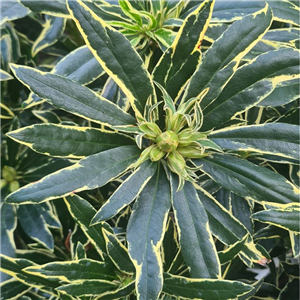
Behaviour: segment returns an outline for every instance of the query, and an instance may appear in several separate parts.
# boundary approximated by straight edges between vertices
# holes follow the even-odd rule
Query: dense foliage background
[[[299,58],[299,1],[75,1],[10,1],[1,2],[1,228],[1,299],[8,299],[231,299],[262,299],[299,300]],[[166,138],[162,133],[177,133]]]

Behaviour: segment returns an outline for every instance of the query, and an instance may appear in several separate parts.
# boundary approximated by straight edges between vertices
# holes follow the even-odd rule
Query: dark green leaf
[[[157,299],[163,284],[163,268],[160,250],[164,234],[168,213],[171,206],[171,201],[170,188],[168,180],[162,166],[156,172],[156,173],[144,188],[137,200],[134,206],[133,211],[130,217],[127,229],[127,237],[130,256],[136,268],[136,287],[137,293],[141,299]]]
[[[104,131],[87,127],[83,127],[47,124],[38,124],[33,126],[24,127],[18,130],[10,132],[7,135],[16,141],[30,147],[34,151],[52,156],[74,158],[83,158],[90,155],[114,148],[124,145],[131,145],[135,144],[132,139],[124,135],[112,132]]]
[[[108,25],[101,19],[81,1],[68,1],[69,10],[74,19],[85,41],[105,71],[109,74],[125,93],[138,116],[142,116],[146,102],[149,96],[152,96],[152,100],[155,100],[155,94],[153,85],[148,72],[143,66],[143,61],[131,46],[130,42],[120,33]]]
[[[59,198],[79,191],[93,189],[104,185],[109,181],[125,171],[130,165],[136,161],[140,154],[140,150],[135,146],[123,146],[95,154],[90,156],[69,167],[63,169],[47,176],[37,182],[28,185],[11,194],[6,198],[6,202],[22,204],[43,202],[47,200]]]
[[[201,167],[202,170],[219,184],[231,191],[244,198],[254,200],[261,203],[272,202],[281,204],[293,202],[298,202],[299,192],[293,184],[286,180],[283,176],[263,167],[254,164],[248,161],[234,156],[221,154],[217,154],[217,153],[199,160],[194,160],[195,164]]]
[[[22,5],[16,0],[12,0],[8,1],[1,1],[1,21],[0,23],[1,25],[8,21],[9,21],[25,17],[27,15],[30,13],[30,10],[25,7]]]
[[[224,300],[233,299],[237,297],[247,293],[253,289],[252,285],[245,284],[241,282],[235,281],[222,280],[214,279],[194,279],[186,278],[178,276],[174,276],[166,273],[164,277],[165,277],[163,290],[166,294],[182,297],[188,299],[218,300]]]
[[[69,111],[79,116],[98,123],[102,123],[106,125],[124,125],[134,123],[134,118],[128,114],[124,112],[114,104],[95,93],[90,89],[79,84],[71,80],[54,74],[42,72],[32,68],[22,66],[11,65],[11,68],[18,79],[40,97],[45,99],[51,104],[61,109]]]
[[[269,123],[261,125],[244,126],[227,128],[217,131],[211,133],[207,136],[224,149],[239,151],[248,151],[269,154],[299,160],[299,145],[300,135],[299,126],[280,123]]]
[[[182,190],[176,192],[175,190],[178,185],[178,179],[172,174],[172,205],[174,210],[176,222],[178,227],[179,240],[183,257],[189,269],[191,276],[195,278],[218,278],[220,275],[220,266],[215,246],[209,226],[208,219],[205,209],[192,183],[186,182]]]
[[[147,183],[151,178],[155,172],[157,168],[157,164],[149,161],[145,162],[136,169],[119,187],[112,195],[108,200],[100,209],[94,217],[91,224],[94,224],[106,220],[112,217],[122,210],[125,206],[130,204],[139,194]]]

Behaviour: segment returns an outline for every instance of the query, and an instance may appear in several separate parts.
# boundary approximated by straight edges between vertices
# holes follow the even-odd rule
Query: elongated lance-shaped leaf
[[[13,1],[2,1],[1,4],[1,21],[0,23],[1,25],[8,21],[9,21],[25,17],[27,15],[30,13],[30,10],[25,7],[22,5],[16,0],[11,0]]]
[[[53,250],[54,246],[54,242],[53,237],[39,209],[36,205],[26,205],[24,206],[19,206],[17,211],[18,219],[25,233],[34,240],[45,247],[49,248],[49,249]]]
[[[142,117],[144,108],[147,100],[150,96],[155,100],[155,94],[154,87],[149,74],[143,65],[143,62],[141,58],[131,45],[129,41],[120,33],[108,25],[81,1],[67,1],[68,8],[78,27],[86,43],[103,68],[113,79],[120,87],[126,95],[135,111],[136,115]]]
[[[231,247],[237,246],[235,250],[239,250],[239,243],[246,238],[245,245],[242,250],[241,254],[247,257],[249,261],[249,266],[251,266],[252,262],[258,263],[263,262],[266,260],[264,253],[257,249],[249,233],[243,224],[237,219],[226,209],[210,194],[201,187],[197,186],[197,192],[202,202],[205,207],[208,217],[210,229],[213,235],[219,239],[223,243]]]
[[[268,52],[259,56],[253,60],[239,68],[224,89],[217,99],[204,109],[204,123],[201,130],[207,130],[217,126],[234,118],[236,114],[241,113],[250,108],[256,105],[272,92],[278,83],[296,78],[299,78],[299,51],[289,48],[282,49]]]
[[[73,218],[78,224],[87,237],[91,240],[90,241],[103,259],[107,260],[106,251],[106,245],[102,230],[104,227],[107,231],[112,232],[112,230],[108,224],[104,222],[95,226],[90,226],[91,220],[96,211],[94,207],[90,203],[84,199],[76,195],[72,195],[65,198],[64,199],[69,211]]]
[[[117,284],[113,282],[102,280],[84,280],[82,281],[64,285],[57,288],[57,290],[64,294],[71,296],[93,296],[98,295],[107,291],[114,290],[118,288]]]
[[[130,204],[140,193],[151,178],[155,172],[157,168],[157,164],[152,162],[148,160],[141,165],[124,181],[112,195],[108,200],[100,209],[94,217],[91,224],[95,224],[99,222],[104,221],[114,216],[119,212],[126,206]]]
[[[267,123],[262,125],[242,126],[238,127],[226,128],[213,132],[207,136],[224,149],[230,150],[241,151],[259,152],[260,153],[275,155],[299,160],[299,145],[300,135],[299,126],[282,123]]]
[[[118,269],[123,272],[125,273],[132,274],[136,271],[133,264],[129,257],[128,250],[119,240],[115,235],[108,231],[103,228],[102,230],[106,243],[106,247],[107,253],[110,258]]]
[[[10,80],[14,79],[9,73],[1,69],[0,72],[0,81],[3,81]]]
[[[258,104],[259,107],[273,107],[282,106],[287,104],[298,99],[299,97],[299,90],[300,88],[299,79],[295,79],[287,81],[286,81],[279,83],[272,93],[265,98],[260,102]]]
[[[283,206],[282,207],[281,209],[269,209],[258,212],[252,215],[251,217],[257,221],[280,227],[281,228],[298,233],[300,233],[300,208],[291,207],[293,208],[291,208]]]
[[[41,2],[41,1],[21,0],[19,0],[20,3],[31,10],[33,12],[37,13],[41,13],[59,17],[67,18],[71,17],[70,16],[67,9],[65,1],[56,0],[48,1]]]
[[[265,8],[238,21],[231,25],[213,44],[206,52],[199,67],[192,77],[184,95],[183,102],[193,97],[197,97],[201,91],[208,87],[211,89],[202,101],[201,106],[204,108],[219,95],[236,70],[240,61],[263,36],[267,31],[271,24],[272,20],[272,13],[267,4]]]
[[[122,299],[122,297],[125,297],[130,295],[135,289],[135,282],[133,281],[126,285],[122,287],[122,286],[117,289],[113,291],[106,292],[95,298],[95,300],[109,300]]]
[[[61,36],[65,28],[66,23],[66,19],[64,18],[55,17],[47,16],[45,23],[43,25],[43,29],[36,41],[34,43],[32,47],[32,56],[34,57],[37,53],[45,48],[50,46],[57,42],[58,40]]]
[[[145,187],[139,196],[134,206],[133,211],[130,217],[127,229],[127,237],[129,249],[129,254],[136,268],[136,289],[138,299],[157,299],[161,291],[163,284],[163,268],[160,250],[165,230],[169,210],[171,206],[171,198],[169,182],[162,166],[159,167],[155,174]]]
[[[113,280],[117,277],[112,273],[111,265],[106,263],[93,260],[89,259],[83,259],[76,261],[56,262],[52,262],[42,265],[28,267],[24,269],[24,272],[44,278],[49,279],[55,279],[60,281],[69,282],[80,280],[97,279],[109,280]]]
[[[19,129],[8,133],[7,135],[14,140],[29,147],[33,150],[40,153],[52,156],[74,158],[83,158],[90,155],[114,148],[124,145],[131,145],[135,144],[134,140],[124,135],[109,131],[104,131],[87,127],[71,126],[48,124],[37,124]]]
[[[265,2],[261,1],[238,1],[240,2],[216,1],[215,8],[213,13],[212,22],[231,22],[239,19],[264,7]],[[274,15],[274,20],[281,22],[295,24],[293,25],[299,26],[299,7],[290,1],[268,1]]]
[[[253,289],[252,286],[238,281],[234,281],[214,279],[197,279],[187,278],[179,276],[176,276],[166,273],[164,275],[164,283],[163,292],[176,297],[181,297],[185,299],[220,300],[236,299],[239,296],[241,296],[247,293]]]
[[[196,69],[201,59],[200,46],[209,23],[212,13],[214,1],[205,1],[192,13],[186,18],[179,31],[171,47],[166,50],[153,71],[153,79],[162,85],[174,100],[179,96],[189,78],[190,78]]]
[[[1,298],[4,299],[19,299],[23,300],[22,295],[26,293],[33,288],[29,286],[12,278],[13,279],[2,281],[0,286],[1,290]]]
[[[11,64],[11,68],[17,78],[33,92],[53,105],[57,107],[89,120],[109,126],[114,125],[121,125],[134,124],[135,120],[133,117],[123,111],[116,105],[95,93],[90,89],[69,79],[50,73],[42,72],[33,68]]]
[[[31,286],[38,287],[55,287],[59,286],[59,285],[58,281],[40,277],[38,276],[26,273],[23,269],[27,267],[33,266],[37,264],[34,263],[26,259],[14,258],[12,258],[2,254],[0,254],[1,262],[1,271],[12,276],[18,280],[19,281]]]
[[[96,154],[90,156],[69,167],[65,168],[47,176],[36,182],[27,185],[6,197],[6,203],[16,203],[21,204],[38,203],[53,199],[59,198],[80,191],[93,189],[104,185],[109,181],[122,173],[132,164],[136,161],[140,153],[139,149],[135,146],[124,146],[112,149]]]
[[[207,215],[205,209],[198,196],[195,188],[192,183],[186,182],[182,190],[176,192],[175,190],[178,185],[178,180],[175,176],[171,174],[172,205],[173,207],[179,235],[179,241],[181,246],[181,250],[184,260],[188,267],[192,277],[197,278],[218,278],[221,276],[220,265],[217,253],[210,229]]]
[[[281,175],[274,172],[268,169],[254,164],[244,159],[229,155],[216,153],[212,155],[198,160],[194,160],[195,165],[201,167],[203,171],[220,185],[242,197],[253,200],[259,203],[275,203],[284,204],[292,202],[298,202],[299,195],[300,191],[290,182]]]

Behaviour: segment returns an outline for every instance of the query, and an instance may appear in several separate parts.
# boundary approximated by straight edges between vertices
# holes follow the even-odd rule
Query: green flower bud
[[[144,122],[139,125],[140,130],[144,132],[146,134],[145,137],[152,140],[155,140],[156,137],[161,134],[161,131],[157,124],[153,122]]]
[[[186,128],[188,129],[185,129],[178,134],[179,141],[179,145],[182,146],[187,146],[197,141],[197,140],[202,139],[206,137],[206,135],[198,132],[193,132],[190,128]]]
[[[159,135],[156,139],[156,142],[159,149],[165,152],[170,152],[175,151],[178,145],[178,138],[177,134],[172,131],[168,130]]]
[[[150,152],[150,159],[153,161],[157,161],[161,159],[165,154],[165,152],[161,151],[157,146],[153,148],[152,148]]]
[[[11,192],[13,192],[19,189],[20,185],[19,187],[19,182],[17,181],[14,181],[10,182],[9,188]]]
[[[198,147],[192,146],[194,147],[188,146],[181,146],[177,148],[177,150],[183,157],[188,158],[202,158],[204,155],[204,149],[200,147]]]
[[[134,166],[137,167],[145,161],[149,159],[150,158],[150,154],[151,150],[156,146],[154,145],[150,145],[152,146],[147,147],[141,154],[139,158],[135,163]]]
[[[16,170],[13,168],[8,166],[4,166],[3,170],[2,171],[2,176],[7,182],[11,182],[15,180],[17,175]]]
[[[8,182],[4,179],[1,179],[1,186],[0,184],[1,189],[6,186]]]
[[[169,154],[167,159],[168,165],[171,171],[181,176],[183,175],[184,176],[186,172],[185,168],[186,166],[185,160],[182,156],[181,154],[176,151],[173,152]]]

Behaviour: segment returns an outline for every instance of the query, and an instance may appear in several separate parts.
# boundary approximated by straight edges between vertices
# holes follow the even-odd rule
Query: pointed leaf
[[[63,294],[74,296],[93,296],[98,295],[107,291],[116,289],[118,286],[117,284],[109,281],[101,280],[85,280],[83,281],[69,284],[58,287],[57,290],[61,292]]]
[[[149,96],[155,99],[154,87],[151,81],[149,74],[143,65],[143,61],[133,48],[128,40],[120,33],[108,25],[81,1],[67,1],[68,8],[78,27],[86,43],[97,59],[103,68],[113,79],[120,87],[126,95],[138,115],[142,116],[146,102]]]
[[[37,13],[41,13],[55,16],[60,17],[70,17],[67,9],[65,1],[57,0],[45,1],[43,2],[39,1],[23,0],[19,0],[20,3],[31,10],[33,12]]]
[[[206,52],[199,67],[193,76],[185,93],[184,98],[185,101],[200,94],[201,91],[208,87],[211,88],[201,104],[202,108],[204,108],[218,96],[221,92],[234,73],[240,61],[247,53],[263,36],[267,31],[271,24],[272,20],[272,13],[267,4],[265,8],[253,14],[247,16],[241,20],[236,22],[229,27],[222,35]]]
[[[187,81],[194,72],[201,59],[201,54],[199,48],[209,23],[212,12],[214,1],[205,1],[192,13],[186,18],[179,31],[171,47],[166,50],[157,65],[153,73],[154,80],[161,84],[166,90],[170,94],[171,98],[175,100],[183,89]]]
[[[184,260],[188,267],[192,277],[203,278],[218,278],[220,275],[220,266],[215,246],[209,226],[208,219],[205,209],[198,196],[194,187],[191,182],[186,182],[182,190],[174,192],[178,185],[178,179],[173,175],[171,175],[172,196],[172,205],[174,210],[179,236],[179,241],[181,246],[181,250]]]
[[[135,270],[134,266],[130,259],[128,252],[128,251],[125,247],[119,240],[116,236],[103,228],[103,234],[106,241],[106,247],[107,253],[113,262],[120,271],[130,274],[134,274]]]
[[[19,206],[17,211],[18,219],[25,233],[34,240],[46,247],[52,250],[54,249],[54,240],[52,235],[43,217],[40,212],[40,209],[35,205],[25,205],[23,206]]]
[[[109,181],[123,172],[139,157],[140,151],[136,146],[123,146],[95,154],[90,156],[69,167],[68,167],[49,175],[38,181],[25,186],[10,195],[6,198],[6,203],[15,203],[22,204],[43,202],[47,200],[59,198],[78,191],[93,189],[104,185]]]
[[[43,29],[36,41],[34,43],[32,47],[32,56],[34,57],[37,53],[45,48],[50,46],[57,42],[58,40],[61,36],[64,31],[66,23],[66,19],[65,18],[53,17],[49,16],[46,20],[45,24],[43,24]]]
[[[76,195],[72,195],[67,197],[64,199],[70,213],[74,219],[78,224],[82,230],[90,240],[90,241],[96,249],[102,258],[106,258],[104,254],[106,253],[106,244],[102,230],[102,228],[106,229],[107,231],[112,232],[112,230],[107,223],[103,222],[94,226],[90,225],[92,217],[93,217],[96,211],[94,207],[90,203],[84,199]]]
[[[111,125],[122,125],[131,124],[135,122],[134,118],[128,114],[122,111],[119,107],[95,93],[90,89],[71,80],[54,74],[42,72],[32,68],[22,66],[10,65],[16,77],[32,91],[40,97],[46,99],[51,104],[61,109],[74,113],[74,114],[92,121],[110,126]]]
[[[281,209],[269,209],[257,212],[251,216],[254,219],[260,222],[261,222],[277,226],[284,229],[296,232],[296,233],[300,233],[300,208],[291,208],[283,206],[282,207]]]
[[[112,195],[108,200],[100,209],[94,217],[91,224],[95,224],[99,222],[104,221],[114,216],[119,212],[126,206],[130,204],[140,193],[151,178],[155,172],[157,168],[157,164],[152,162],[148,160],[141,165],[124,181]]]
[[[246,160],[234,156],[215,153],[209,157],[206,157],[200,160],[194,160],[194,163],[201,168],[204,172],[218,183],[227,189],[232,191],[242,197],[256,201],[260,203],[274,202],[275,203],[283,203],[298,202],[299,190],[290,182],[286,180],[283,176],[263,167],[254,164]]]
[[[8,1],[2,1],[1,4],[1,21],[0,23],[1,25],[8,21],[10,21],[24,17],[30,13],[30,10],[25,7],[22,5],[16,0],[12,0]]]
[[[5,281],[1,283],[0,288],[1,286],[1,299],[11,300],[14,299],[20,299],[22,295],[32,289],[32,287],[24,284],[24,283],[17,281],[14,279],[6,281]]]
[[[131,145],[135,144],[132,139],[124,135],[92,128],[88,127],[83,127],[47,124],[37,124],[12,131],[7,134],[12,139],[29,147],[33,150],[40,153],[52,156],[74,158],[83,158],[90,155],[114,148],[124,145]]]
[[[0,81],[4,81],[14,79],[9,73],[1,69],[0,72]]]
[[[99,297],[95,298],[95,300],[112,300],[119,299],[123,297],[129,296],[135,289],[135,282],[130,282],[130,283],[122,287],[121,287],[114,291],[106,292],[100,295]]]
[[[299,77],[299,52],[300,51],[288,48],[284,48],[276,51],[270,51],[257,57],[253,60],[239,68],[224,89],[217,99],[204,109],[204,122],[202,130],[207,130],[217,126],[234,118],[236,114],[241,113],[250,108],[256,105],[272,92],[279,82],[293,79]]]
[[[269,123],[261,125],[244,126],[227,128],[213,132],[207,136],[224,149],[239,151],[249,151],[280,156],[283,157],[299,160],[299,147],[300,133],[299,126],[280,123]]]
[[[169,183],[162,165],[142,191],[134,206],[133,211],[130,217],[127,229],[127,237],[130,256],[136,268],[136,286],[137,294],[140,299],[157,299],[162,288],[163,282],[163,268],[160,250],[166,225],[167,218],[171,204],[170,197],[171,199]]]
[[[94,279],[112,280],[116,277],[111,273],[111,266],[106,263],[93,260],[89,259],[80,259],[82,260],[67,262],[53,262],[42,265],[30,267],[25,268],[24,270],[26,273],[42,277],[43,278],[54,279],[65,282],[70,282],[74,281]]]
[[[168,294],[177,297],[181,297],[189,299],[216,300],[223,300],[234,299],[237,297],[247,293],[253,289],[252,286],[238,281],[234,281],[213,279],[194,279],[171,275],[172,274],[165,273],[164,278],[165,276],[163,291]]]

